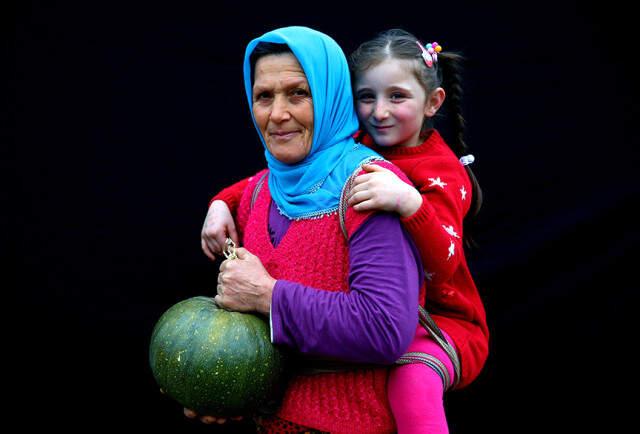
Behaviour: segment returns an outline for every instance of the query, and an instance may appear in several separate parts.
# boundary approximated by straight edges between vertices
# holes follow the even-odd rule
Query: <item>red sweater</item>
[[[472,186],[466,170],[436,130],[420,145],[415,147],[372,147],[404,172],[422,195],[423,203],[417,212],[402,221],[414,240],[421,254],[427,277],[427,296],[426,307],[438,325],[453,338],[461,360],[461,378],[457,388],[465,387],[478,376],[487,358],[489,333],[483,304],[466,262],[463,246],[463,220],[471,205]]]
[[[461,360],[461,378],[456,388],[464,387],[473,381],[481,371],[487,358],[489,334],[484,307],[466,262],[462,240],[462,222],[470,207],[472,190],[471,183],[465,169],[437,131],[433,130],[429,137],[418,147],[371,147],[400,168],[422,194],[423,203],[420,209],[411,216],[402,220],[406,228],[412,236],[420,252],[428,279],[426,307],[438,325],[453,339]],[[212,200],[224,200],[234,213],[250,178],[241,181],[221,191]]]
[[[250,203],[259,175],[255,176],[250,182],[238,206],[237,218],[238,228],[243,234],[243,246],[260,258],[265,268],[274,278],[288,280],[329,291],[349,292],[349,258],[348,243],[341,230],[337,212],[318,218],[293,221],[286,234],[277,247],[273,247],[268,230],[268,218],[271,199],[267,181],[263,185],[251,210]],[[387,368],[381,367],[334,373],[295,376],[289,381],[282,404],[277,413],[278,417],[297,424],[333,433],[391,433],[396,429],[386,397]],[[345,220],[348,234],[352,235],[371,213],[358,213],[349,208]]]

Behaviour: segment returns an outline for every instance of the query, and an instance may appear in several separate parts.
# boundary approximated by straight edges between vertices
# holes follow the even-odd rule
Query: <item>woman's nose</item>
[[[289,109],[289,103],[286,97],[280,96],[276,96],[274,99],[270,118],[275,122],[279,123],[290,119],[291,115]]]

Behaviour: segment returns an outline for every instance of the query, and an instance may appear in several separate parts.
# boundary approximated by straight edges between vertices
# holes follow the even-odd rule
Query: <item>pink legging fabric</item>
[[[394,367],[391,371],[388,384],[388,396],[399,434],[449,434],[443,401],[443,385],[441,377],[430,367],[422,363],[413,363]],[[454,380],[454,367],[449,357],[445,352],[419,323],[415,336],[407,352],[417,351],[435,356],[446,366],[450,378]],[[449,343],[453,344],[449,336],[443,332]]]

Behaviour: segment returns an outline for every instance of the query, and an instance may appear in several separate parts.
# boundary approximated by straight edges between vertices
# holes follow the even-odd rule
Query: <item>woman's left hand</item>
[[[214,299],[218,305],[228,310],[243,312],[257,312],[268,315],[270,309],[272,293],[276,280],[266,270],[258,257],[243,248],[236,249],[237,259],[228,259],[222,262],[218,276],[217,294]]]
[[[404,182],[391,171],[378,165],[368,164],[362,166],[367,173],[356,177],[348,198],[348,205],[352,206],[357,211],[363,211],[374,210],[396,212],[403,217],[408,217],[417,211],[422,203],[422,198],[419,192],[412,186]]]
[[[244,417],[240,416],[228,418],[224,417],[219,417],[208,415],[199,415],[194,411],[190,409],[184,408],[183,412],[186,417],[192,419],[199,418],[202,423],[207,424],[211,424],[215,423],[222,424],[226,423],[228,419],[235,421],[240,421]]]

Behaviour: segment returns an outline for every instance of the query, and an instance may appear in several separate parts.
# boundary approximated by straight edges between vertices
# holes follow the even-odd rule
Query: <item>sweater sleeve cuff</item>
[[[283,305],[285,304],[282,295],[285,291],[281,289],[287,286],[287,282],[282,280],[277,280],[272,291],[272,298],[270,308],[270,320],[271,340],[272,344],[281,343],[285,340],[283,337],[283,331],[282,316],[281,314]]]
[[[435,215],[435,211],[433,207],[429,202],[423,194],[422,196],[423,200],[422,204],[418,210],[413,214],[407,217],[401,218],[401,221],[405,228],[413,235],[421,232],[421,228],[424,228],[424,224],[431,219]]]

